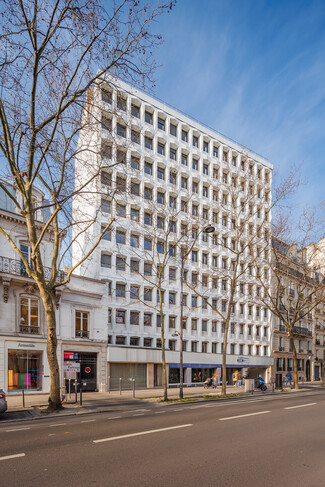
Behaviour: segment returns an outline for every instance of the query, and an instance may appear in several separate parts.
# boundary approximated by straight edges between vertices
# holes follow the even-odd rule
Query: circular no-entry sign
[[[89,367],[85,367],[85,371],[86,373],[90,373],[91,372],[91,368]]]

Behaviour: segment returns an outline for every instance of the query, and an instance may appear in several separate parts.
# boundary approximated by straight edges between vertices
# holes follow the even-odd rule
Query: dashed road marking
[[[21,427],[23,428],[18,428],[7,430],[5,431],[8,432],[21,431],[25,430],[29,430],[31,428],[29,427]]]
[[[48,426],[50,427],[63,426],[67,424],[65,423],[59,423],[57,424],[52,424]]]
[[[112,441],[133,437],[134,437],[151,434],[168,431],[183,428],[190,427],[194,425],[192,424],[183,424],[185,425],[181,425],[164,428],[152,430],[145,431],[119,436],[106,438],[97,440],[93,440],[94,443],[98,443]]]
[[[111,420],[122,418],[122,416],[113,416],[115,417],[110,417],[106,419]]]
[[[308,403],[310,404],[295,405],[297,406],[285,407],[284,409],[288,410],[291,409],[299,408],[304,407],[316,405],[318,403]]]
[[[91,419],[89,420],[82,420],[81,423],[86,423],[93,422],[97,421],[95,419]]]
[[[269,413],[271,412],[269,411],[261,411],[259,412],[246,414],[223,418],[219,418],[220,421],[230,420],[235,419],[247,417],[258,415]]]
[[[21,457],[25,457],[25,453],[19,453],[21,454],[17,454],[1,457],[0,456],[0,461],[5,460],[7,460]]]

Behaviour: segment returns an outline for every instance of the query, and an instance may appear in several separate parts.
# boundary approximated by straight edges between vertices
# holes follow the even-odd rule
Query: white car
[[[5,412],[7,409],[7,407],[6,396],[2,389],[0,389],[0,414]]]

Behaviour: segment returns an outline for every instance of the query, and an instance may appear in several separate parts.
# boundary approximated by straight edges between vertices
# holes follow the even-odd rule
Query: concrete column
[[[154,364],[152,363],[147,363],[147,388],[153,388],[154,386]]]

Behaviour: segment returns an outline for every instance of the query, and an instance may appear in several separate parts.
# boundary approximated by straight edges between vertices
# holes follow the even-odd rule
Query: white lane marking
[[[0,461],[5,460],[21,457],[25,457],[25,453],[19,453],[21,454],[17,454],[1,457],[0,456]]]
[[[167,412],[165,411],[157,411],[159,412],[155,412],[155,414],[163,414]]]
[[[66,423],[60,423],[58,424],[53,424],[49,425],[49,427],[53,427],[66,425]]]
[[[252,413],[241,415],[234,416],[230,417],[223,418],[219,418],[220,422],[221,421],[236,419],[246,417],[258,415],[269,413],[271,412],[269,411],[262,411],[260,412]]]
[[[151,411],[148,409],[138,409],[134,411],[137,412],[142,412],[142,411],[146,412],[147,411]]]
[[[170,427],[158,429],[145,431],[136,433],[119,436],[106,438],[97,440],[93,440],[94,443],[98,443],[117,440],[122,439],[139,436],[151,434],[161,432],[178,429],[193,426],[193,424],[183,424],[185,425],[181,425]]]
[[[122,417],[123,416],[116,416],[107,418],[109,420],[118,419]]]
[[[90,419],[92,420],[84,420],[80,422],[82,423],[86,423],[93,422],[97,421],[94,419]]]
[[[295,405],[297,406],[285,407],[284,409],[288,410],[291,409],[299,408],[304,407],[316,405],[318,403],[308,403],[310,404]]]
[[[29,430],[31,428],[29,427],[25,427],[21,428],[17,428],[8,430],[5,431],[8,432],[21,431],[25,430]]]
[[[134,414],[133,417],[144,416],[144,413],[140,413],[138,414]]]

